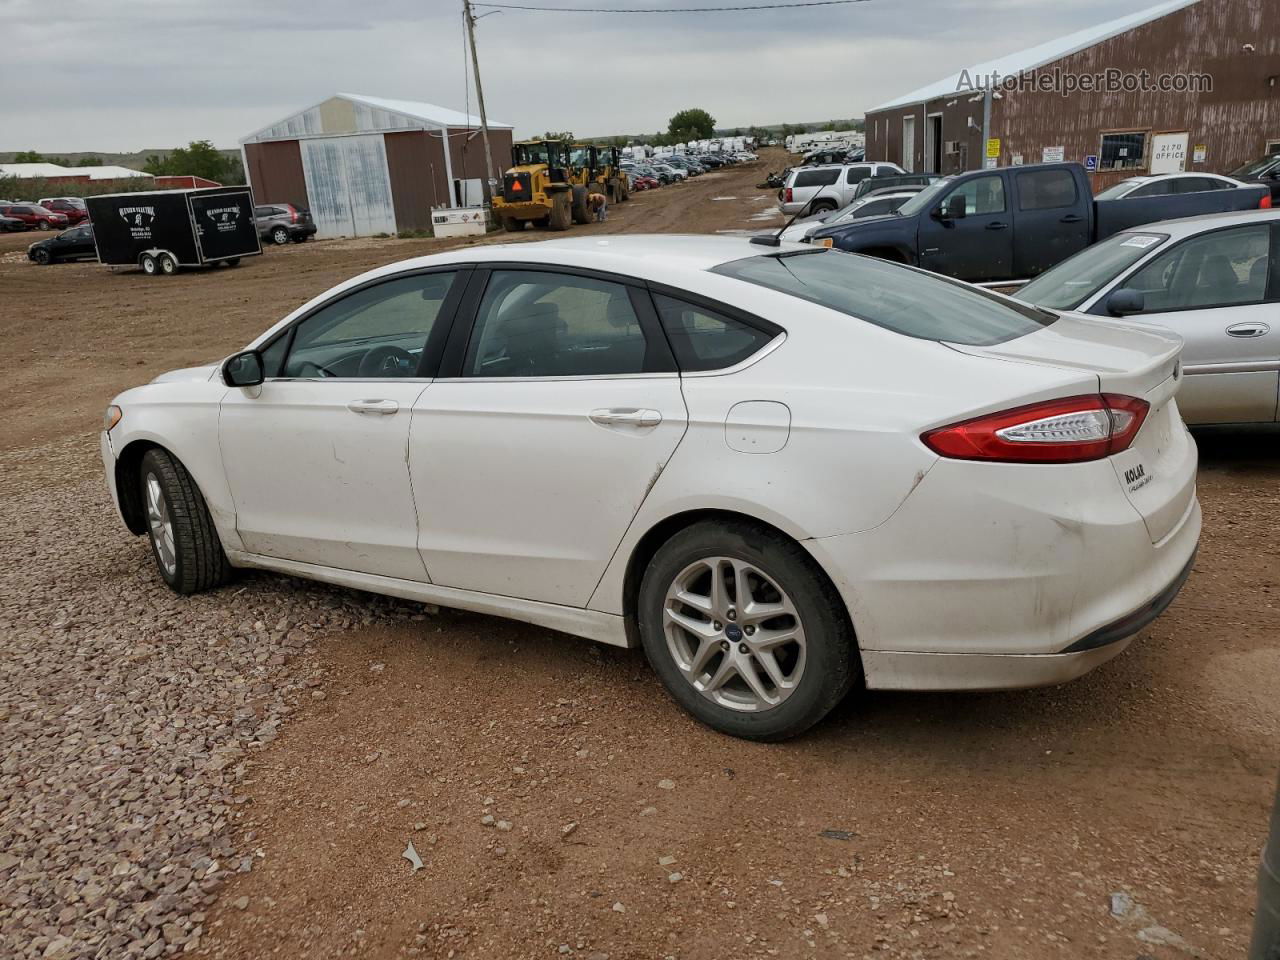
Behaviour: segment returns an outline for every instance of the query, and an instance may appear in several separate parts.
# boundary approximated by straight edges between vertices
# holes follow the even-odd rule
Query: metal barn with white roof
[[[241,140],[245,171],[258,204],[287,203],[310,210],[320,236],[360,236],[430,229],[432,208],[459,205],[460,182],[477,181],[485,177],[485,158],[479,117],[423,102],[341,93],[268,125]],[[512,128],[507,124],[489,121],[490,141],[494,167],[489,176],[500,180],[511,156]]]
[[[1168,0],[1157,5],[987,62],[975,64],[869,110],[865,118],[868,158],[897,162],[912,172],[953,173],[984,168],[1065,160],[1083,163],[1091,170],[1095,192],[1136,174],[1189,171],[1224,173],[1280,147],[1280,30],[1276,30],[1277,0]],[[991,85],[991,76],[1021,78],[1007,87]]]

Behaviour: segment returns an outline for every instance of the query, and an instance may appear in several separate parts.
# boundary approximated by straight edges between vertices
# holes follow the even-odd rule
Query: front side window
[[[1049,169],[1016,174],[1020,209],[1025,211],[1073,207],[1077,204],[1078,195],[1075,177],[1069,171]]]
[[[351,293],[322,307],[297,324],[280,376],[291,378],[392,378],[416,376],[424,347],[437,322],[456,275],[450,272],[414,275],[392,279]],[[264,363],[267,372],[272,369],[272,363]]]
[[[868,257],[854,256],[836,251],[824,250],[794,254],[756,256],[721,264],[711,271],[762,286],[829,308],[902,335],[920,339],[970,345],[992,345],[1033,333],[1054,322],[1057,316],[1032,307],[1013,304],[1003,298],[961,282]]]
[[[734,318],[669,296],[655,295],[655,301],[663,328],[682,371],[706,371],[730,367],[750,357],[771,340],[773,335]]]
[[[971,179],[957,186],[942,202],[943,210],[950,210],[950,204],[956,196],[964,197],[967,216],[984,215],[1002,213],[1006,210],[1003,180],[1001,176],[984,176]]]
[[[479,308],[465,358],[463,374],[468,377],[546,377],[635,375],[656,368],[656,346],[648,343],[625,286],[608,281],[551,272],[497,270],[492,273]]]
[[[1145,293],[1145,312],[1150,313],[1220,306],[1235,306],[1263,302],[1266,294],[1270,256],[1270,224],[1259,224],[1211,232],[1185,241],[1156,258],[1136,273],[1125,285]]]
[[[856,184],[867,178],[871,175],[871,169],[863,167],[858,167],[849,169],[846,175],[846,182],[850,184]]]
[[[1147,165],[1146,156],[1147,133],[1143,132],[1104,133],[1101,141],[1099,170],[1134,170],[1145,169]]]

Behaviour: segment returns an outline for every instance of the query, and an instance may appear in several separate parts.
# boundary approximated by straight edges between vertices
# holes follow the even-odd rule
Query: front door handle
[[[995,221],[997,222],[991,222],[987,224],[985,229],[990,230],[1001,230],[1006,229],[1008,225],[1003,222]]]
[[[659,426],[662,421],[662,416],[658,411],[650,409],[630,408],[604,408],[593,410],[589,416],[593,423],[605,426],[629,426],[646,428]]]
[[[1073,214],[1063,216],[1060,220],[1061,223],[1067,223],[1069,224],[1082,222],[1083,218],[1079,215]]]
[[[1226,332],[1229,336],[1237,338],[1254,338],[1266,335],[1270,330],[1269,325],[1261,322],[1246,322],[1232,325],[1226,328]]]
[[[398,411],[399,405],[396,401],[388,399],[368,399],[366,400],[355,400],[348,403],[347,407],[350,411],[360,414],[391,415]]]

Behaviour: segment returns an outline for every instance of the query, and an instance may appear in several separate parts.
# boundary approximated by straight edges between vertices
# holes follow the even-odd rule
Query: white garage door
[[[311,213],[317,225],[317,236],[362,236],[396,232],[396,228],[384,142],[382,134],[306,139],[299,141]]]

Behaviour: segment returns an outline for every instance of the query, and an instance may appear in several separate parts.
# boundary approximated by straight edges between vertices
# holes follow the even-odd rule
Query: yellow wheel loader
[[[567,142],[545,141],[521,141],[512,146],[512,166],[504,175],[501,195],[492,198],[492,209],[507,231],[522,231],[529,222],[558,231],[567,230],[575,217],[575,201],[583,209],[583,219],[578,222],[586,222],[586,188],[575,182]]]

